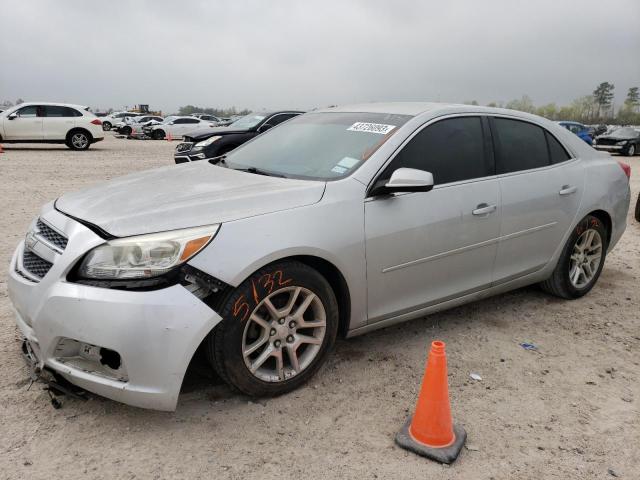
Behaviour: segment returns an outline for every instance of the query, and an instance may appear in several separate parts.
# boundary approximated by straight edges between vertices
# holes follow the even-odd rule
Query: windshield
[[[251,113],[237,120],[230,125],[230,127],[241,129],[248,129],[253,127],[262,121],[265,117],[265,115],[255,114],[256,113]]]
[[[294,118],[247,143],[227,155],[226,164],[231,168],[257,170],[288,177],[319,180],[328,180],[348,176],[365,161],[408,120],[411,116],[379,113],[308,113]]]
[[[635,129],[634,129],[630,127],[622,127],[624,128],[619,128],[611,132],[610,136],[614,137],[625,138],[634,138],[640,135],[639,134]]]
[[[174,116],[168,116],[170,117],[166,117],[161,123],[163,124],[167,124],[171,122],[180,117]]]

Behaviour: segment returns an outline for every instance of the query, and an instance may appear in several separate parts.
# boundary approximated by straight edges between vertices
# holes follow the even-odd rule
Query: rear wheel
[[[112,126],[112,124],[110,122],[106,121],[104,123],[103,121],[102,127],[104,131],[108,131],[111,130]]]
[[[84,150],[88,149],[91,143],[91,136],[88,132],[81,130],[76,130],[70,132],[67,137],[66,144],[70,149],[75,150]]]
[[[322,365],[334,343],[338,326],[338,306],[333,290],[321,274],[300,262],[286,261],[265,268],[255,273],[227,296],[218,310],[224,320],[212,332],[208,342],[208,358],[217,373],[228,383],[244,393],[253,396],[270,396],[285,393],[296,388],[308,380]]]
[[[640,195],[639,193],[635,208],[635,218],[639,223],[640,221]]]
[[[124,126],[121,130],[121,134],[127,136],[131,135],[132,131],[132,128],[129,126]]]
[[[607,230],[600,219],[589,214],[578,224],[570,236],[565,246],[551,277],[541,284],[542,288],[553,295],[568,299],[580,298],[591,290],[599,277],[605,261],[607,246]]]

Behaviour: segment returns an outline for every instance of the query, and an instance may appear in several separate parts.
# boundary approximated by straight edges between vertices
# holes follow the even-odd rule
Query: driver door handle
[[[574,193],[577,191],[577,187],[569,185],[563,185],[560,191],[559,190],[559,195],[569,195]]]
[[[472,211],[472,214],[477,216],[489,214],[493,212],[497,209],[496,205],[490,205],[486,203],[482,203],[478,205],[477,205],[476,209]]]

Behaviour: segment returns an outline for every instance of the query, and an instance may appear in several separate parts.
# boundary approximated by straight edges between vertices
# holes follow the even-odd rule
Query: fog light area
[[[55,354],[56,360],[71,367],[79,369],[89,373],[124,382],[128,381],[127,373],[121,357],[119,353],[108,348],[94,345],[67,338],[61,338],[58,343],[55,350]]]

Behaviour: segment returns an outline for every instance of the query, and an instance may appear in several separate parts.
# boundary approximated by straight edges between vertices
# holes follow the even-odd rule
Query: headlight
[[[223,137],[219,136],[212,136],[205,140],[197,143],[194,145],[197,147],[205,147],[210,145],[221,138]]]
[[[620,141],[616,142],[616,145],[624,145],[628,142],[625,140],[624,141]]]
[[[143,279],[155,277],[163,274],[193,257],[207,245],[218,231],[220,225],[211,225],[204,227],[200,227],[125,238],[113,240],[95,248],[89,252],[83,261],[78,272],[80,277],[96,279]]]

